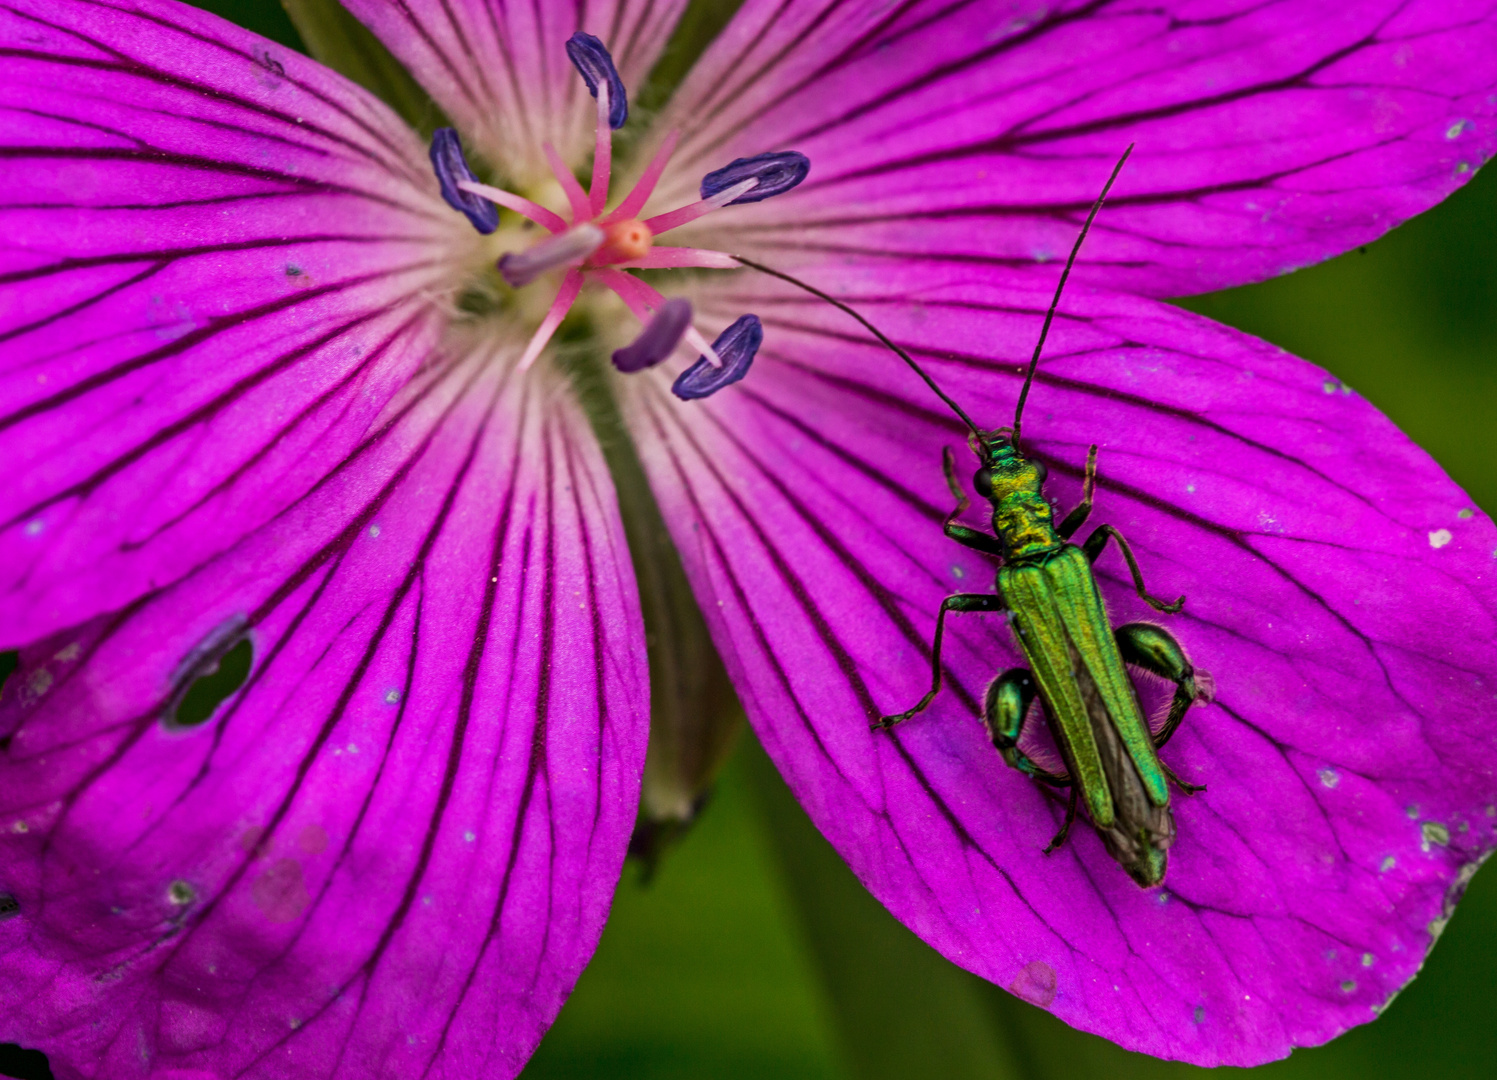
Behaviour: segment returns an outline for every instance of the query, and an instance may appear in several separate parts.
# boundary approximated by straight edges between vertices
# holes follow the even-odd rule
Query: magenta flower
[[[1243,5],[748,3],[690,74],[630,162],[611,161],[611,134],[679,14],[680,3],[502,5],[481,0],[347,0],[431,92],[458,130],[424,146],[380,101],[315,63],[171,0],[6,0],[0,7],[4,154],[0,441],[11,475],[0,493],[0,647],[22,650],[0,709],[0,1038],[44,1050],[59,1078],[514,1076],[596,946],[635,818],[650,702],[639,601],[610,473],[556,356],[618,352],[612,386],[721,654],[760,737],[813,818],[878,898],[944,955],[1076,1025],[1134,1049],[1205,1064],[1261,1062],[1368,1020],[1411,978],[1480,859],[1497,844],[1497,531],[1426,455],[1335,378],[1266,345],[1153,300],[1287,272],[1370,239],[1458,187],[1497,146],[1497,18],[1482,4],[1371,2]],[[1101,446],[1097,516],[1128,535],[1154,591],[1190,601],[1168,624],[1218,686],[1215,704],[1191,710],[1164,757],[1207,792],[1175,801],[1178,830],[1164,887],[1139,889],[1083,824],[1058,854],[1041,854],[1065,806],[1003,763],[975,719],[986,683],[1019,659],[1004,619],[970,614],[950,623],[948,688],[922,717],[882,734],[867,725],[919,696],[940,598],[991,584],[994,564],[945,540],[940,452],[963,432],[908,371],[837,311],[730,261],[735,252],[787,268],[858,304],[986,425],[1007,423],[1057,268],[1108,168],[1128,142],[1138,147],[1085,251],[1029,403],[1024,433],[1064,507],[1077,501],[1087,445]],[[1097,564],[1114,623],[1148,616],[1112,553]],[[198,687],[237,665],[249,674],[209,717],[189,707]]]

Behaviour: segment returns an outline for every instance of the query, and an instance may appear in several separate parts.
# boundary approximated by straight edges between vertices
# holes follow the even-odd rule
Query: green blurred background
[[[1133,1078],[1179,1076],[1200,1070],[1134,1055],[1073,1030],[938,958],[872,900],[805,817],[750,734],[742,740],[697,826],[669,853],[648,885],[630,864],[598,953],[524,1075],[529,1080],[574,1078],[855,1080],[889,1077]],[[1484,508],[1497,507],[1497,442],[1490,443],[1497,371],[1497,170],[1489,168],[1449,201],[1364,249],[1272,282],[1185,301],[1184,306],[1256,334],[1327,368],[1374,402],[1429,451]],[[1497,870],[1479,873],[1423,973],[1382,1018],[1323,1046],[1252,1072],[1273,1080],[1427,1076],[1487,1078],[1497,1075]],[[302,43],[276,0],[200,0],[202,5],[295,48]],[[709,31],[727,9],[721,4],[696,5],[693,17]]]

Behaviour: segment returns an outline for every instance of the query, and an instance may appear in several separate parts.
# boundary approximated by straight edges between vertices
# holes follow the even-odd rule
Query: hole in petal
[[[210,719],[223,701],[243,685],[253,665],[253,646],[247,634],[244,616],[235,616],[218,627],[183,661],[173,679],[174,690],[161,714],[170,727],[196,727]]]
[[[0,893],[0,922],[19,915],[20,911],[19,901],[11,894]]]
[[[3,694],[4,687],[10,676],[19,667],[19,652],[15,650],[0,652],[0,694]]]
[[[47,1057],[41,1051],[24,1048],[15,1043],[0,1043],[0,1076],[12,1077],[18,1080],[55,1080]]]

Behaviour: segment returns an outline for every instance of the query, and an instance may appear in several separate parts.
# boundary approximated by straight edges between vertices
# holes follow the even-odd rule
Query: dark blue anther
[[[666,301],[653,316],[634,342],[612,354],[612,362],[619,371],[629,373],[640,371],[659,363],[668,357],[680,341],[692,318],[691,302],[683,298],[675,298]]]
[[[752,157],[736,159],[726,166],[705,175],[700,186],[700,198],[707,199],[747,179],[757,179],[757,185],[725,205],[745,204],[763,200],[790,190],[804,180],[810,168],[809,157],[795,151],[766,152]]]
[[[706,356],[702,356],[675,381],[672,388],[674,394],[685,401],[704,398],[741,379],[746,375],[763,339],[762,323],[756,315],[747,314],[735,321],[713,343],[713,348],[723,362],[722,368],[715,368]]]
[[[584,79],[592,96],[597,99],[599,84],[606,82],[609,89],[609,127],[616,130],[623,126],[628,116],[627,97],[624,86],[608,50],[601,40],[595,36],[579,31],[569,38],[565,47],[568,56]]]
[[[490,234],[496,231],[498,223],[498,209],[492,202],[458,188],[458,182],[477,180],[466,161],[458,135],[452,127],[443,127],[434,132],[430,149],[430,157],[444,200],[455,209],[463,213],[480,233]]]

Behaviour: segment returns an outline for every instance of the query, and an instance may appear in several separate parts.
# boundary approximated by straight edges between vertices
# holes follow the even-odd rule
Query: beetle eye
[[[974,487],[979,496],[990,497],[992,493],[992,474],[989,468],[981,468],[974,474]]]
[[[1047,479],[1048,473],[1047,467],[1042,461],[1034,460],[1030,462],[1035,471],[1038,481],[1042,483]]]

